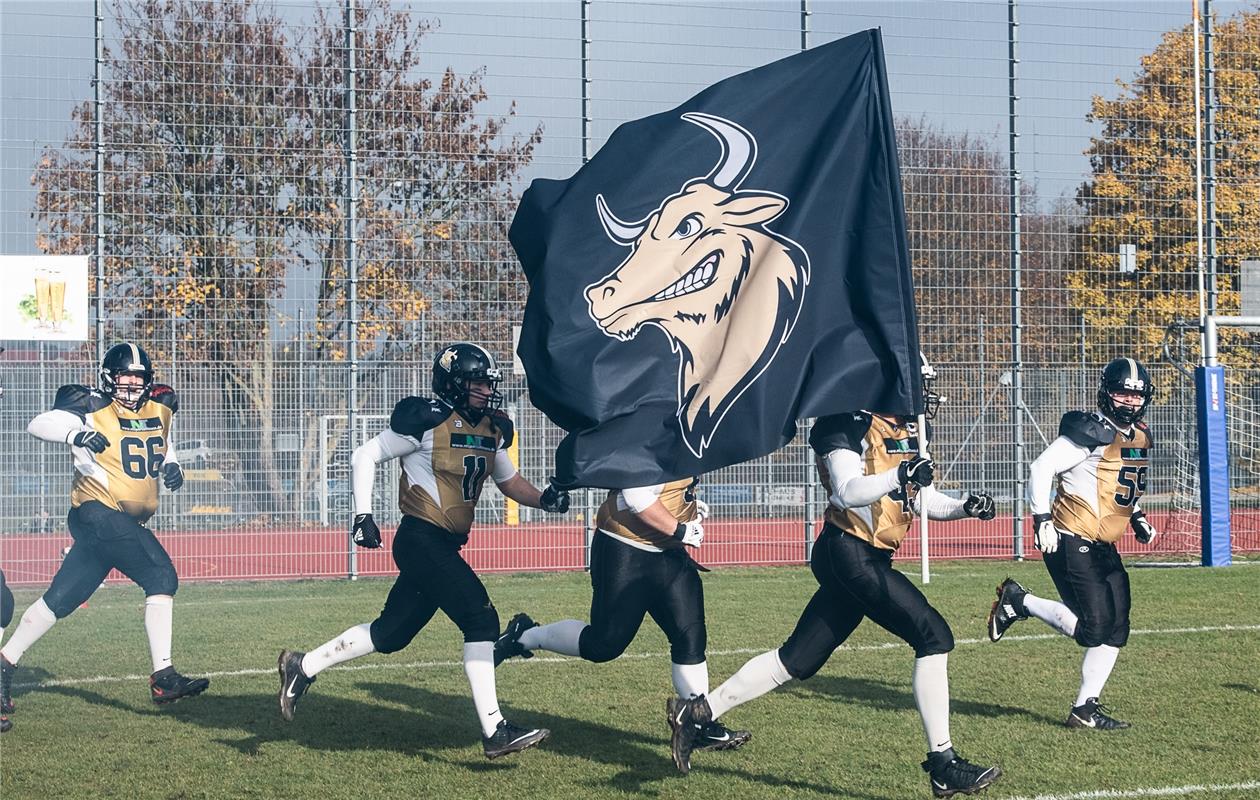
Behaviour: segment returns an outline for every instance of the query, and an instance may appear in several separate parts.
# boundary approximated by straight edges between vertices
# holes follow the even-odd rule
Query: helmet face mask
[[[936,392],[933,386],[938,377],[937,373],[924,354],[920,352],[921,370],[924,398],[924,419],[933,419],[938,411],[940,406],[946,400],[943,396]]]
[[[1097,398],[1098,408],[1103,414],[1122,425],[1129,426],[1141,420],[1149,406],[1154,390],[1149,373],[1138,361],[1128,358],[1121,358],[1111,361],[1104,369],[1101,377]],[[1142,400],[1139,407],[1117,402],[1113,396],[1119,394],[1138,395]]]
[[[502,396],[497,387],[501,379],[501,373],[489,352],[477,345],[465,342],[460,342],[449,346],[440,351],[434,362],[432,388],[437,397],[465,415],[474,422],[479,421],[482,415],[501,406]],[[488,384],[489,391],[484,404],[474,405],[471,393],[471,385],[478,382]]]
[[[147,400],[153,387],[154,375],[151,360],[142,348],[129,342],[112,346],[103,357],[99,374],[99,388],[101,392],[123,407],[133,410],[139,409]],[[118,381],[125,376],[137,377],[140,381],[130,380]]]

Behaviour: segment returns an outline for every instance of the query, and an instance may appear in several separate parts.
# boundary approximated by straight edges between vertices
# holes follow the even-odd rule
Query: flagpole
[[[928,547],[928,519],[926,498],[922,497],[922,487],[919,491],[919,510],[921,579],[923,584],[930,584],[930,577]],[[928,451],[926,420],[925,415],[921,413],[917,417],[919,448],[919,455],[925,459],[930,458]]]

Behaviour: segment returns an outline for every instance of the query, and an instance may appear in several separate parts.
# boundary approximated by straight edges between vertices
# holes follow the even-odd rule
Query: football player
[[[15,605],[13,594],[7,585],[3,571],[0,568],[0,641],[3,636],[3,629],[8,626],[12,619]],[[12,728],[12,722],[8,717],[7,702],[0,710],[0,733],[6,732]],[[4,694],[5,699],[9,697],[9,690],[6,686]]]
[[[133,343],[116,344],[105,353],[99,372],[99,386],[63,385],[57,392],[53,409],[34,417],[27,430],[37,438],[70,446],[74,470],[68,526],[74,542],[46,592],[25,611],[16,630],[0,652],[0,712],[12,713],[11,687],[14,670],[23,654],[60,619],[67,617],[92,595],[113,568],[137,583],[146,594],[144,620],[153,668],[149,683],[152,701],[160,705],[205,692],[209,679],[184,677],[171,665],[173,602],[179,580],[169,555],[150,529],[143,525],[158,509],[158,480],[170,491],[178,490],[185,480],[171,443],[172,420],[179,407],[176,393],[167,385],[155,383],[152,363],[144,350]]]
[[[802,613],[795,629],[782,646],[753,658],[709,696],[686,701],[670,701],[669,720],[673,731],[672,746],[676,765],[686,773],[699,726],[791,680],[804,680],[814,675],[866,617],[905,641],[915,652],[912,688],[929,746],[923,766],[935,797],[979,792],[1000,776],[1000,768],[974,765],[955,752],[950,735],[947,658],[955,643],[947,621],[905,576],[892,568],[891,559],[909,530],[916,514],[927,513],[930,519],[953,520],[968,517],[990,520],[995,516],[994,502],[987,493],[970,493],[957,501],[933,490],[934,462],[920,454],[917,424],[912,418],[865,411],[819,417],[810,435],[820,479],[829,499],[823,528],[814,545],[810,566],[820,586]],[[926,415],[932,417],[941,399],[931,388],[936,372],[923,360]]]
[[[990,640],[997,642],[1016,621],[1035,616],[1085,648],[1078,694],[1066,721],[1067,727],[1116,730],[1130,727],[1129,723],[1113,718],[1098,700],[1129,634],[1131,598],[1128,577],[1115,544],[1130,526],[1138,542],[1151,545],[1157,533],[1138,504],[1146,488],[1152,445],[1151,431],[1141,420],[1153,396],[1153,387],[1147,370],[1131,357],[1111,360],[1102,372],[1095,413],[1072,411],[1062,416],[1058,436],[1030,466],[1029,497],[1036,542],[1062,602],[1035,596],[1011,578],[1000,584],[988,618]]]
[[[392,653],[405,648],[440,608],[463,631],[464,665],[483,736],[484,754],[492,759],[536,745],[548,736],[548,730],[516,726],[502,717],[496,695],[493,653],[500,620],[482,582],[460,554],[472,525],[475,507],[487,477],[492,477],[504,495],[523,504],[556,514],[568,511],[568,494],[551,486],[542,492],[519,474],[506,451],[513,439],[512,421],[500,408],[500,372],[491,353],[473,343],[455,343],[439,352],[433,366],[432,388],[436,398],[407,397],[395,404],[387,429],[354,451],[352,459],[355,514],[352,530],[353,541],[364,548],[380,548],[383,540],[370,508],[376,465],[392,459],[402,459],[398,500],[403,516],[393,540],[392,554],[399,573],[379,616],[371,623],[356,625],[310,652],[282,650],[279,657],[279,708],[283,719],[292,720],[297,702],[322,670],[374,652]]]
[[[708,507],[694,492],[698,479],[688,478],[663,484],[610,491],[595,517],[598,531],[591,543],[590,566],[592,597],[589,623],[571,618],[540,626],[523,612],[513,616],[495,648],[496,663],[513,656],[530,657],[539,649],[601,663],[618,658],[633,640],[648,613],[670,640],[673,685],[680,698],[697,697],[708,693],[708,674],[705,653],[707,637],[700,566],[686,550],[702,544]],[[732,731],[716,721],[706,723],[696,734],[696,749],[725,750],[738,748],[752,737],[747,731]]]

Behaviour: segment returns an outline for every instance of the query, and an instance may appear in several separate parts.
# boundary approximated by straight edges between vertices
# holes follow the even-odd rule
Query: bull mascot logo
[[[773,192],[738,188],[756,160],[756,141],[748,131],[727,119],[700,113],[684,113],[681,118],[710,132],[723,147],[718,163],[706,177],[689,180],[643,220],[625,223],[613,214],[601,194],[595,199],[598,215],[609,239],[632,250],[612,272],[584,289],[591,317],[606,335],[628,342],[646,326],[655,326],[665,334],[679,359],[677,415],[684,442],[699,459],[730,408],[769,366],[795,326],[809,279],[809,254],[796,242],[765,227],[788,208],[788,198]]]

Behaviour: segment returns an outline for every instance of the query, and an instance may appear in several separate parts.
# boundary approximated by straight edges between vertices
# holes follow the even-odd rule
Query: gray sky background
[[[596,149],[619,123],[670,108],[715,81],[795,52],[800,42],[799,0],[754,0],[750,2],[628,2],[597,0],[591,7],[592,148]],[[1190,23],[1189,1],[1099,0],[1092,2],[1019,2],[1021,171],[1045,200],[1072,193],[1089,169],[1082,152],[1097,128],[1086,121],[1092,95],[1116,96],[1118,80],[1130,80],[1164,33]],[[936,2],[811,0],[811,44],[817,45],[869,27],[883,27],[894,111],[900,117],[921,119],[945,131],[989,138],[1004,153],[1007,139],[1007,3],[1003,0]],[[441,25],[427,40],[424,71],[436,75],[448,65],[463,73],[484,67],[491,96],[486,112],[502,113],[514,99],[519,133],[542,123],[545,137],[526,177],[565,177],[581,164],[580,2],[459,2],[394,3]],[[64,141],[74,105],[92,97],[93,3],[83,0],[0,0],[0,253],[36,253],[30,175],[42,147]],[[296,26],[310,25],[312,2],[274,2],[274,6]],[[1212,4],[1222,18],[1256,4],[1219,0]]]

